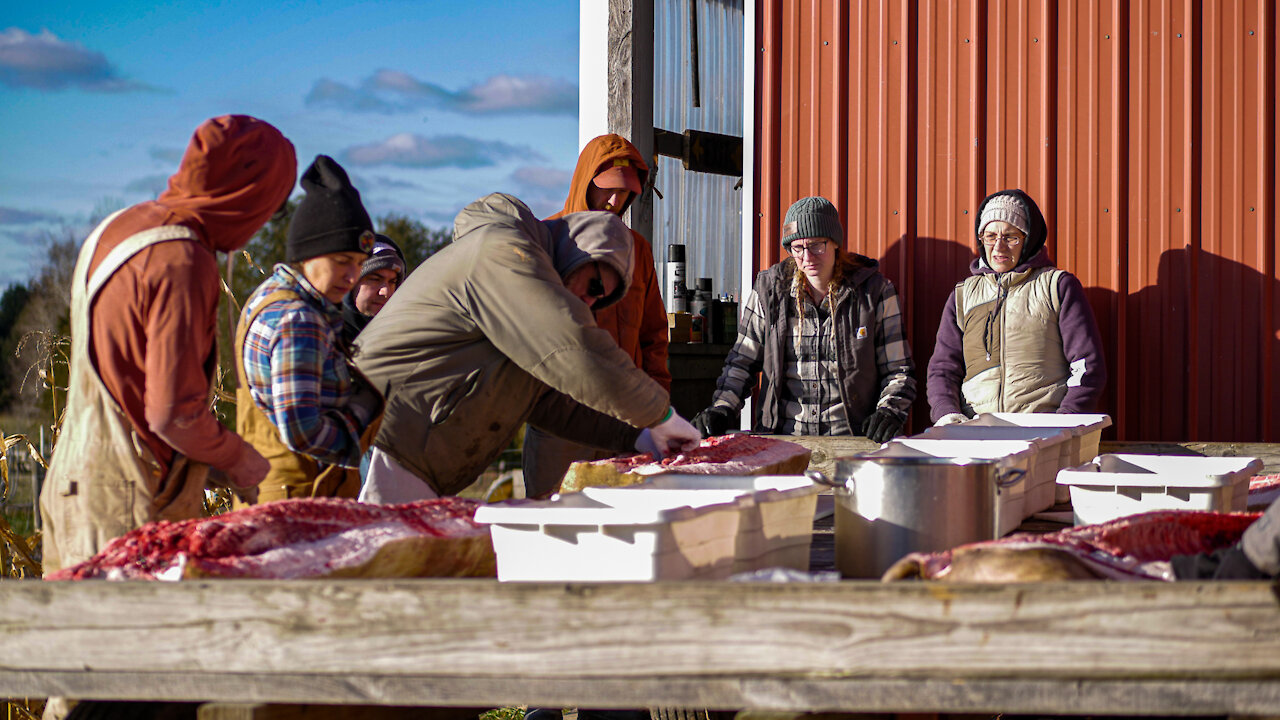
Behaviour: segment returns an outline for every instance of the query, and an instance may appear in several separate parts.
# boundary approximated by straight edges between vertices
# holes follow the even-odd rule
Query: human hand
[[[729,431],[733,413],[725,406],[711,406],[698,413],[692,420],[692,425],[705,437],[717,436],[722,435]]]
[[[935,423],[935,427],[938,427],[966,422],[969,418],[964,413],[948,413],[942,417]]]
[[[244,502],[251,505],[256,503],[258,496],[258,486],[270,470],[270,464],[252,445],[245,443],[242,448],[240,456],[232,466],[226,469],[224,473],[227,487]]]
[[[878,408],[874,413],[866,418],[862,425],[862,434],[870,440],[879,443],[887,442],[897,435],[905,423],[905,417],[901,417],[894,411],[887,408]]]
[[[636,448],[643,452],[651,452],[656,458],[661,459],[674,452],[685,452],[696,448],[703,437],[697,429],[671,409],[666,419],[657,425],[642,431],[636,442]]]

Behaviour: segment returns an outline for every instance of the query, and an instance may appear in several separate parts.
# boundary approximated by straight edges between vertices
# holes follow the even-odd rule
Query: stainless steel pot
[[[1002,458],[990,459],[934,457],[849,457],[837,458],[834,482],[836,512],[835,519],[836,565],[843,576],[853,578],[879,578],[895,561],[912,552],[936,552],[964,544],[999,537],[1001,495],[1019,482],[1025,472]]]

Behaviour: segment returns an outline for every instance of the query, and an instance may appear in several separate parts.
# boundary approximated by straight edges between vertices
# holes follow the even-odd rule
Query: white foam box
[[[746,572],[768,568],[781,567],[808,571],[817,498],[822,488],[801,475],[724,476],[672,474],[655,476],[640,485],[617,488],[587,488],[582,491],[605,502],[612,502],[612,493],[669,489],[703,491],[733,491],[748,497],[738,505],[741,515],[735,547],[733,573]]]
[[[1102,431],[1113,424],[1108,414],[1078,413],[1019,413],[997,412],[981,414],[966,423],[971,425],[1060,428],[1071,432],[1072,436],[1063,446],[1062,468],[1071,468],[1085,464],[1098,455]],[[1069,501],[1069,488],[1065,486],[1056,486],[1054,503],[1065,503]]]
[[[1026,510],[1027,479],[1030,475],[1036,455],[1035,444],[1025,441],[976,441],[932,439],[918,436],[894,439],[877,450],[863,455],[867,457],[901,457],[922,456],[945,458],[970,458],[980,460],[1004,460],[1013,468],[1020,470],[1025,474],[1022,480],[1000,491],[998,503],[999,534],[1003,535],[1016,529],[1031,512]]]
[[[744,494],[734,491],[664,491],[653,495],[622,499],[616,506],[581,493],[557,495],[548,500],[516,500],[479,507],[475,521],[490,525],[499,581],[630,581],[726,579],[732,572]]]
[[[975,441],[1019,441],[1031,443],[1035,448],[1026,488],[1024,514],[1028,516],[1052,506],[1055,502],[1056,476],[1060,469],[1071,466],[1064,457],[1069,450],[1066,444],[1072,437],[1071,431],[1066,428],[997,426],[977,425],[971,422],[929,428],[916,437],[924,438]]]
[[[1060,471],[1056,483],[1068,487],[1076,525],[1095,524],[1134,514],[1156,510],[1204,510],[1228,512],[1246,510],[1249,479],[1264,466],[1260,459],[1247,457],[1211,457],[1123,454],[1104,454],[1096,457],[1092,463]]]

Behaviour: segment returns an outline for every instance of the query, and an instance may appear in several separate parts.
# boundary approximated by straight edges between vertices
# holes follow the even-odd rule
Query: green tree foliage
[[[407,269],[411,271],[433,254],[449,244],[452,240],[452,231],[448,229],[431,229],[420,222],[403,215],[391,213],[380,217],[376,223],[379,232],[389,237],[398,244],[405,256]]]

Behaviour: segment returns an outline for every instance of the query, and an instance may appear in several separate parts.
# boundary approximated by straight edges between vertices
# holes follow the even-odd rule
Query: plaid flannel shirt
[[[339,344],[343,321],[340,308],[323,297],[302,275],[285,264],[277,264],[271,277],[257,288],[245,307],[249,313],[270,293],[283,289],[295,291],[299,299],[274,302],[260,313],[246,333],[243,355],[244,368],[253,400],[280,431],[282,439],[289,448],[325,463],[357,468],[362,454],[359,441],[362,429],[370,420],[357,406],[348,406],[352,393],[351,375]]]
[[[814,313],[814,306],[809,305],[803,322],[796,316],[794,282],[787,299],[791,309],[790,337],[785,339],[784,378],[779,379],[785,432],[806,435],[856,433],[862,429],[849,427],[847,414],[841,400],[833,318],[829,311],[830,296],[823,301],[824,313]],[[876,307],[874,332],[877,339],[875,350],[881,392],[876,407],[889,409],[904,419],[915,397],[914,366],[905,336],[898,295],[890,282],[886,287]],[[754,375],[762,370],[766,339],[769,333],[768,320],[758,293],[753,288],[744,303],[739,326],[739,335],[713,397],[712,405],[726,407],[735,412],[741,409],[746,395],[754,385]]]

